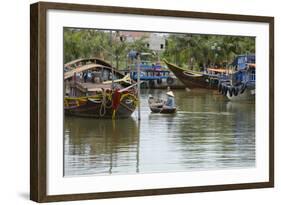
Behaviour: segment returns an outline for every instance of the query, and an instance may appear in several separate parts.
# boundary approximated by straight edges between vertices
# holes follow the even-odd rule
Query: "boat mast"
[[[113,42],[112,35],[112,30],[110,30],[110,41],[111,53],[110,57],[111,55],[110,59],[111,69],[112,79],[112,83],[111,87],[113,91],[114,79],[114,75],[113,71],[114,73],[113,68],[113,53],[112,52],[113,48],[113,44],[112,40]]]
[[[137,53],[137,84],[138,100],[138,119],[140,122],[141,117],[140,110],[140,53]]]

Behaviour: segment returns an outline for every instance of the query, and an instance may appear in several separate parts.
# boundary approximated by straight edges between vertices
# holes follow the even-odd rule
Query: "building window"
[[[160,44],[160,49],[163,49],[164,47],[164,45],[162,44]]]

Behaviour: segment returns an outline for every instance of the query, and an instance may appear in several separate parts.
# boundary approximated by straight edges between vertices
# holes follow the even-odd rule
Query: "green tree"
[[[199,65],[211,66],[216,64],[220,65],[224,63],[231,63],[235,56],[241,54],[255,53],[255,38],[251,37],[231,36],[212,35],[190,34],[170,34],[167,40],[167,44],[166,49],[162,56],[164,58],[177,64],[181,66],[184,65],[191,69],[198,69]]]
[[[84,58],[97,57],[101,58],[109,62],[113,59],[113,64],[117,69],[121,68],[125,68],[126,63],[127,59],[127,55],[130,50],[135,50],[139,52],[151,52],[146,45],[147,39],[146,35],[132,42],[127,42],[125,38],[121,34],[119,31],[110,31],[90,29],[84,29],[64,28],[64,63],[80,58]]]

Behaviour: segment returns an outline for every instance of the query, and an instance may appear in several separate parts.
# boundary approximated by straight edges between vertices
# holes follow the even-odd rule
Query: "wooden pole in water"
[[[114,75],[113,71],[114,73],[113,68],[113,53],[111,53],[110,57],[111,56],[110,60],[112,76],[111,75],[112,79],[112,84],[111,87],[113,91],[114,81]],[[113,43],[112,40],[113,42],[112,35],[112,30],[110,30],[110,42],[111,52],[112,52],[113,48]]]
[[[138,100],[138,120],[142,119],[141,118],[140,109],[140,55],[138,52],[137,57],[137,84]]]

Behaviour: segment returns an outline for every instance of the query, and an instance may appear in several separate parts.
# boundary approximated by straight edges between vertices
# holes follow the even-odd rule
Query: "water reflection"
[[[255,166],[255,104],[246,102],[240,103],[233,103],[228,101],[223,96],[204,90],[196,90],[189,92],[182,90],[178,90],[174,91],[177,105],[180,110],[174,115],[152,114],[149,109],[147,101],[148,93],[162,98],[166,96],[164,90],[144,90],[141,95],[141,119],[140,124],[137,120],[135,112],[131,118],[117,121],[91,119],[85,118],[65,117],[65,175],[112,174],[144,173],[159,172],[167,172],[232,168],[250,167]]]
[[[116,172],[120,169],[128,169],[128,171],[137,171],[138,146],[139,130],[136,122],[133,118],[125,119],[118,121],[104,120],[100,120],[87,118],[65,117],[65,137],[64,141],[65,155],[65,164],[64,175],[70,175],[109,173]]]

